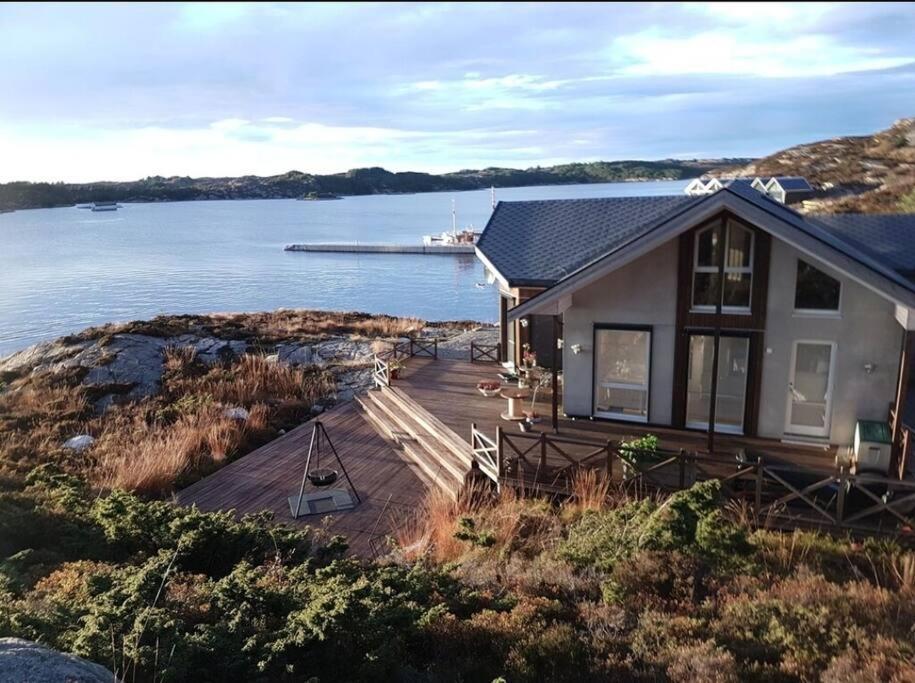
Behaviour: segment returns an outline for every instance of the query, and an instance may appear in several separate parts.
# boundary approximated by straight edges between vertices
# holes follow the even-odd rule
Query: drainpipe
[[[559,329],[561,324],[559,314],[552,316],[552,328],[553,332],[552,337],[552,365],[551,369],[552,379],[551,378],[552,388],[551,406],[552,412],[552,426],[554,433],[558,433],[558,393],[559,389],[558,382],[558,365],[559,351],[558,347]]]

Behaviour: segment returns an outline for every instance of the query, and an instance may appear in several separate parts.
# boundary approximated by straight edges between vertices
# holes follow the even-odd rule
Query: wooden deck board
[[[298,493],[313,426],[312,422],[306,423],[179,492],[176,501],[183,505],[196,505],[203,510],[234,510],[238,515],[264,511],[273,511],[277,522],[323,528],[332,533],[346,535],[354,553],[368,555],[371,535],[389,533],[398,522],[417,506],[425,494],[426,487],[413,465],[372,429],[351,403],[327,412],[321,419],[362,500],[362,504],[349,511],[311,516],[293,520],[288,508],[287,497]],[[332,454],[328,452],[322,456],[322,463],[336,463]],[[342,475],[335,487],[344,487],[345,481]]]
[[[494,438],[496,427],[519,434],[518,425],[501,419],[500,414],[505,408],[505,399],[484,397],[476,388],[479,381],[498,379],[499,365],[491,363],[472,363],[465,361],[412,358],[401,378],[394,383],[468,442],[472,422],[490,438]],[[705,454],[707,443],[705,433],[668,428],[606,421],[576,420],[560,417],[559,436],[605,443],[609,440],[617,442],[649,434],[658,436],[662,448]],[[817,471],[833,471],[836,449],[787,444],[777,440],[719,434],[715,438],[717,455],[734,456],[740,448]],[[544,400],[538,400],[537,412],[543,416],[543,422],[535,427],[535,431],[552,431],[549,420],[550,410],[550,395],[547,391]],[[550,463],[562,463],[562,458],[548,453]],[[581,453],[580,447],[574,451]]]

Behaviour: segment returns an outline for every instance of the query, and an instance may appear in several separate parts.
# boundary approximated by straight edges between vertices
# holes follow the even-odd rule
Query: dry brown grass
[[[121,420],[113,420],[108,429],[102,432],[93,449],[95,463],[90,472],[93,483],[104,489],[120,488],[151,496],[157,496],[172,489],[182,478],[212,469],[236,453],[250,430],[244,422],[224,417],[220,409],[210,409],[181,417],[174,424],[149,423],[141,416],[127,416]]]
[[[107,335],[122,333],[145,334],[160,337],[171,337],[189,333],[226,339],[242,339],[254,343],[270,344],[282,341],[311,339],[325,335],[351,335],[363,337],[398,337],[418,334],[426,324],[422,319],[369,314],[356,312],[331,312],[291,309],[281,309],[273,311],[252,313],[226,313],[203,315],[181,315],[159,316],[148,321],[137,321],[91,328],[72,336],[72,340],[97,339]]]
[[[611,492],[615,487],[609,477],[603,472],[596,469],[585,469],[577,471],[572,482],[572,498],[570,503],[576,506],[580,511],[601,509],[607,505]]]
[[[116,406],[100,416],[93,411],[86,388],[76,385],[49,385],[49,379],[34,380],[24,377],[0,394],[0,475],[20,478],[39,463],[50,462],[83,477],[101,489],[124,488],[150,496],[162,496],[268,441],[281,429],[290,429],[308,418],[311,406],[331,393],[335,384],[331,374],[323,370],[290,367],[269,362],[261,356],[245,356],[231,364],[209,367],[199,362],[190,348],[166,349],[163,382],[160,393],[150,399]],[[81,454],[63,448],[64,441],[77,434],[89,434],[97,438],[95,445]],[[242,422],[223,415],[228,407],[244,407],[249,417]]]

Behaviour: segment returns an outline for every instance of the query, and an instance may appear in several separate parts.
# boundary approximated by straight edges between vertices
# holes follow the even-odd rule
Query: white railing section
[[[497,487],[500,483],[499,448],[497,443],[498,435],[498,427],[496,440],[491,439],[482,432],[478,430],[475,423],[471,424],[471,438],[473,457],[480,466],[480,470],[496,483]]]

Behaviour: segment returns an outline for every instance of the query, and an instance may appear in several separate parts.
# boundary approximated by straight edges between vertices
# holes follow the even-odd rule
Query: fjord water
[[[92,325],[148,318],[158,314],[270,310],[282,307],[360,311],[415,316],[431,320],[462,319],[493,321],[497,313],[495,286],[486,285],[482,265],[472,256],[295,253],[282,251],[285,244],[296,242],[421,243],[422,235],[451,229],[451,199],[456,201],[459,228],[471,225],[481,230],[490,216],[490,191],[479,191],[349,197],[334,201],[250,200],[128,204],[116,212],[98,213],[72,208],[26,210],[0,215],[0,355]],[[497,190],[497,200],[514,200],[680,194],[684,181],[529,187]]]

